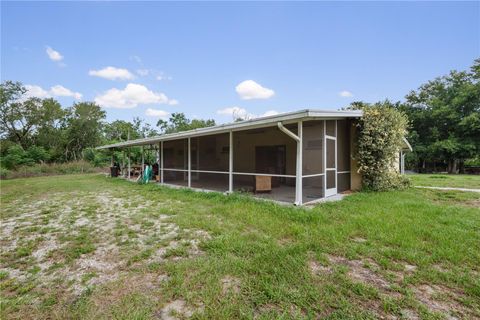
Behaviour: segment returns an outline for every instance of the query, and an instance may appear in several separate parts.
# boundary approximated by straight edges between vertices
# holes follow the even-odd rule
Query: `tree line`
[[[105,121],[106,113],[102,108],[93,102],[78,102],[67,108],[63,108],[59,102],[52,98],[41,99],[36,97],[28,97],[26,88],[19,82],[5,81],[0,86],[0,112],[1,166],[8,169],[14,169],[18,166],[49,162],[54,163],[82,160],[91,161],[98,165],[104,165],[109,162],[109,156],[104,152],[96,151],[94,148],[100,145],[153,136],[215,125],[215,121],[211,119],[207,120],[189,119],[182,113],[173,113],[168,120],[158,120],[156,127],[137,117],[131,121],[117,120],[110,122]]]
[[[94,148],[100,145],[216,125],[214,120],[189,119],[182,113],[173,113],[168,120],[159,120],[154,127],[137,117],[130,121],[118,120],[107,123],[105,111],[93,102],[79,102],[65,108],[53,98],[42,99],[35,97],[28,97],[26,88],[20,82],[6,81],[0,84],[0,146],[1,167],[12,169],[18,166],[44,162],[66,162],[83,159],[102,165],[108,164],[109,156],[104,152],[97,152]],[[408,155],[407,167],[421,172],[430,171],[447,171],[451,173],[462,172],[466,164],[480,165],[480,59],[476,59],[469,71],[452,71],[447,75],[429,81],[406,95],[405,101],[387,104],[405,114],[409,121],[407,137],[413,147],[413,152]],[[362,102],[353,102],[349,108],[365,108],[369,104]]]

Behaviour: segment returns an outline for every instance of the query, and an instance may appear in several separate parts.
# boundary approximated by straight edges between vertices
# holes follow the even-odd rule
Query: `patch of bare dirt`
[[[358,243],[363,243],[367,242],[367,239],[360,237],[356,237],[352,238],[352,241]]]
[[[202,304],[192,307],[187,305],[186,300],[178,299],[167,303],[161,310],[159,315],[161,320],[174,320],[186,318],[190,318],[195,312],[202,313],[204,308]]]
[[[88,286],[101,285],[116,281],[128,273],[127,261],[133,252],[139,253],[154,249],[153,259],[141,260],[136,263],[164,262],[163,256],[167,250],[182,244],[189,249],[187,258],[202,254],[200,242],[211,238],[207,231],[201,230],[183,230],[171,220],[173,216],[157,213],[164,208],[169,208],[175,201],[154,202],[141,196],[114,195],[111,191],[99,193],[90,192],[54,193],[43,199],[29,201],[18,199],[8,204],[4,209],[13,214],[6,214],[0,225],[1,245],[0,252],[2,256],[14,256],[20,239],[24,242],[29,240],[37,242],[31,255],[17,258],[15,262],[25,262],[32,257],[40,269],[36,276],[41,287],[45,288],[60,281],[75,295],[80,295]],[[72,238],[79,234],[86,230],[92,235],[94,252],[81,254],[79,258],[67,263],[63,258],[64,254],[55,254],[73,242]],[[26,268],[15,268],[5,259],[0,264],[0,269],[8,272],[10,278],[23,282],[29,275]],[[50,268],[56,263],[61,263],[60,267]],[[123,246],[128,240],[128,246]],[[29,262],[29,267],[35,267]]]
[[[364,283],[375,287],[382,290],[386,291],[390,290],[390,283],[381,276],[378,272],[380,268],[374,261],[370,259],[360,260],[350,260],[339,256],[327,255],[329,262],[335,265],[346,265],[349,269],[348,273],[349,277],[356,281]]]
[[[240,279],[235,277],[229,276],[225,276],[225,277],[221,279],[222,287],[222,291],[223,295],[225,295],[229,293],[233,293],[236,294],[240,293],[241,288],[241,284]]]
[[[310,270],[310,272],[314,275],[331,274],[333,271],[331,267],[322,265],[317,261],[313,259],[310,259],[308,262],[308,266]]]
[[[459,300],[462,294],[444,286],[424,284],[414,288],[414,292],[417,299],[427,307],[431,311],[443,314],[446,318],[451,320],[456,319],[469,319],[475,316],[469,314]]]

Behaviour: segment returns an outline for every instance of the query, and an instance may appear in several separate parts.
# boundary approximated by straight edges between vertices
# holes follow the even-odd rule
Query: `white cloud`
[[[61,85],[56,85],[52,87],[48,91],[36,85],[26,85],[27,92],[25,97],[51,98],[49,97],[71,97],[76,100],[80,100],[82,98],[82,94],[78,92],[75,92]]]
[[[125,109],[134,108],[141,104],[165,104],[174,103],[177,101],[173,99],[170,100],[164,93],[154,92],[142,85],[133,83],[130,83],[122,90],[115,88],[110,89],[95,98],[95,102],[101,106],[114,108]]]
[[[136,71],[138,75],[143,76],[148,76],[150,72],[150,70],[146,69],[139,69]]]
[[[237,107],[239,106],[235,106],[233,107],[228,107],[223,109],[217,110],[217,114],[227,116],[231,116],[234,120],[240,118],[245,120],[250,119],[261,117],[271,116],[279,114],[279,112],[275,110],[270,110],[260,115],[258,115],[248,112],[245,108]]]
[[[177,105],[179,104],[178,100],[174,99],[170,99],[168,103],[170,105]]]
[[[53,61],[58,62],[62,60],[63,60],[63,56],[57,51],[48,46],[47,45],[46,52],[49,58]]]
[[[269,116],[273,116],[279,114],[279,112],[275,110],[269,110],[267,111],[263,114],[260,116],[264,117]]]
[[[162,118],[167,118],[170,114],[169,112],[162,110],[155,109],[149,108],[147,108],[145,114],[148,116]]]
[[[122,68],[118,68],[110,66],[109,66],[99,70],[91,70],[89,71],[89,75],[104,78],[110,80],[130,80],[134,78],[134,76],[129,70]]]
[[[339,91],[339,95],[342,97],[353,97],[353,93],[349,92],[351,91],[344,90],[340,92]]]
[[[234,119],[240,118],[245,119],[249,119],[253,117],[255,115],[248,113],[246,109],[239,107],[235,106],[233,107],[228,107],[223,109],[217,110],[217,114],[226,116],[230,116]]]
[[[252,80],[245,80],[236,86],[236,91],[240,97],[244,100],[259,99],[267,99],[272,97],[276,93],[272,90],[264,87]]]
[[[35,85],[25,85],[25,87],[27,90],[26,94],[25,94],[27,98],[34,97],[42,98],[46,98],[50,97],[50,93],[39,86]]]
[[[164,75],[162,72],[160,75],[156,76],[156,79],[160,81],[165,80],[170,80],[174,79],[170,76]]]
[[[57,96],[72,97],[77,100],[79,100],[82,98],[82,94],[78,92],[74,92],[60,85],[56,85],[56,86],[51,87],[50,91],[53,96]]]

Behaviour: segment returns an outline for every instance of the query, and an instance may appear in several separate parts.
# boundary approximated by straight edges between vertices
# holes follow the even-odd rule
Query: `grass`
[[[2,250],[0,260],[1,318],[85,318],[154,319],[170,314],[205,319],[256,318],[260,319],[297,318],[364,319],[394,316],[399,318],[414,315],[422,319],[440,319],[450,316],[465,318],[480,318],[480,195],[473,193],[417,189],[395,192],[353,194],[339,202],[327,203],[311,208],[288,207],[251,199],[242,195],[225,196],[218,194],[169,189],[152,185],[138,185],[97,175],[71,175],[2,181],[2,212]]]
[[[480,175],[449,174],[412,174],[407,176],[412,180],[413,185],[418,186],[450,187],[463,188],[480,189]]]

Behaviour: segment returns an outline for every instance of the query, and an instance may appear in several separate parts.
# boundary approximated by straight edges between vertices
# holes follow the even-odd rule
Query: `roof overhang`
[[[178,139],[194,137],[224,133],[232,131],[236,131],[273,126],[277,126],[278,121],[284,124],[293,123],[300,121],[325,119],[334,120],[338,120],[348,118],[358,118],[362,116],[362,111],[358,110],[340,111],[327,111],[306,109],[304,110],[286,113],[231,123],[181,132],[140,139],[132,140],[98,147],[95,149],[106,149],[126,147],[148,145],[155,144],[162,141],[174,140]]]

